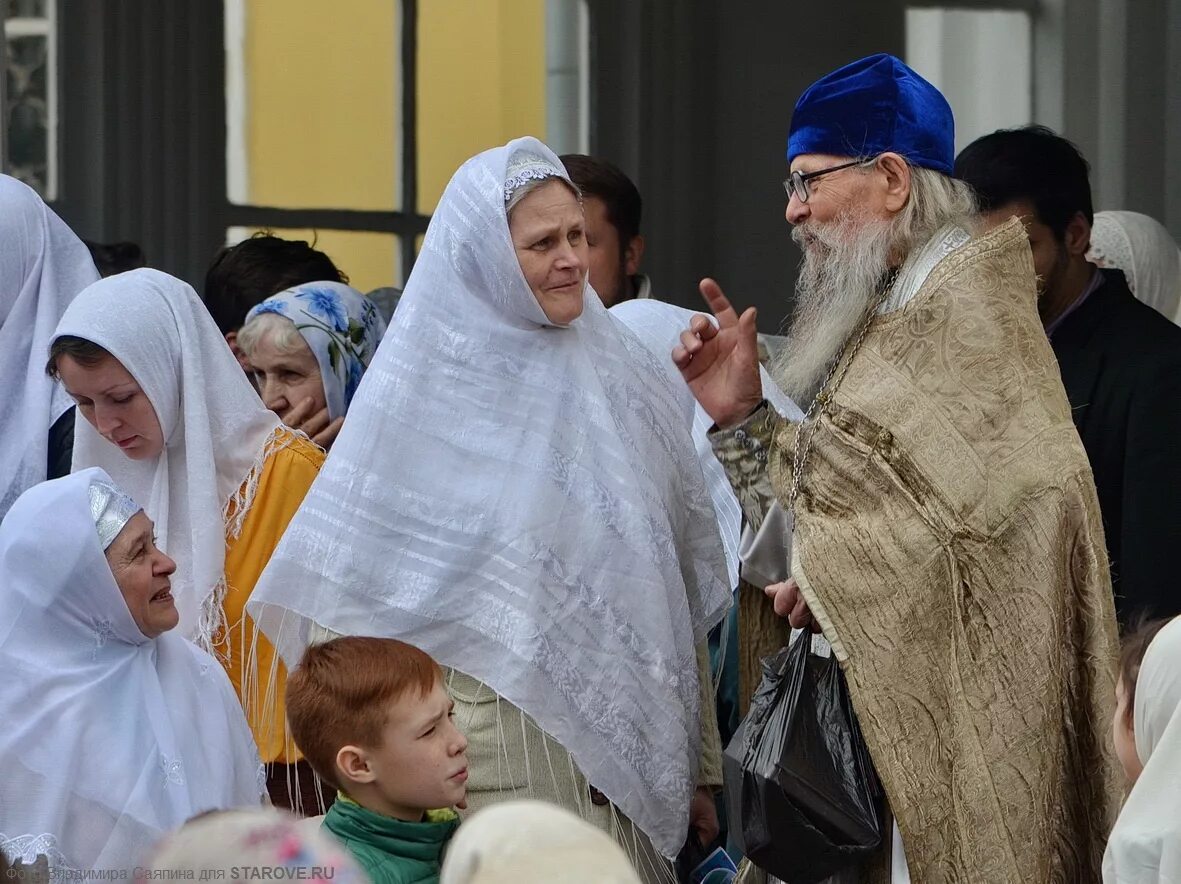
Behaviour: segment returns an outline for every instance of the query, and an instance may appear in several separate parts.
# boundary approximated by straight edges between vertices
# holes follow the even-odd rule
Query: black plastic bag
[[[763,662],[764,674],[749,711],[726,750],[724,758],[726,804],[731,827],[743,852],[754,864],[788,884],[814,884],[861,861],[876,850],[882,838],[881,791],[850,700],[847,686],[835,657],[812,654],[810,632],[804,631],[787,647]]]

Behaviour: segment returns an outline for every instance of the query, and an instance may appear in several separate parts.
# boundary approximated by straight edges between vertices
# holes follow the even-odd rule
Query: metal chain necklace
[[[793,478],[787,501],[788,512],[794,519],[796,502],[801,489],[802,475],[808,459],[819,420],[845,376],[851,363],[859,351],[876,316],[889,295],[898,276],[898,270],[892,270],[884,281],[880,292],[868,309],[858,329],[841,350],[830,367],[820,388],[805,413],[795,437],[792,454]]]

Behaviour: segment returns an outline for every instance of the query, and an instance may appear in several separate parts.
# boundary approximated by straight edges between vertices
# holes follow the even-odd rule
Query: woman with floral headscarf
[[[295,286],[265,300],[250,311],[236,341],[253,366],[263,403],[282,418],[288,426],[303,430],[320,446],[328,449],[338,433],[351,400],[386,330],[375,304],[353,288],[337,282],[316,282]]]

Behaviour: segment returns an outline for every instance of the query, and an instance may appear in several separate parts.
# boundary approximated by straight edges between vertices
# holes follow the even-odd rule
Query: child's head
[[[1168,618],[1143,622],[1132,627],[1122,640],[1116,695],[1117,704],[1113,724],[1113,736],[1116,753],[1130,784],[1136,781],[1143,769],[1143,762],[1137,751],[1135,735],[1135,708],[1136,690],[1142,664],[1151,643],[1163,627],[1169,623]]]
[[[297,669],[289,675],[286,700],[287,713],[295,743],[318,774],[365,808],[400,819],[419,821],[426,810],[446,808],[464,801],[467,777],[466,740],[452,722],[452,706],[438,664],[425,652],[398,640],[366,637],[343,637],[307,649]]]
[[[207,879],[231,882],[260,880],[259,868],[274,873],[274,880],[282,878],[327,884],[361,884],[368,880],[349,853],[324,830],[306,827],[292,814],[270,807],[213,812],[199,815],[159,842],[135,870],[135,884],[183,878],[187,880]]]

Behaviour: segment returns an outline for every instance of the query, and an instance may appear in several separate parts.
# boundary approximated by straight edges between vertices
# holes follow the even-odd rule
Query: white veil
[[[260,805],[262,798],[262,770],[244,714],[221,665],[172,631],[148,640],[135,624],[105,558],[90,507],[91,480],[110,481],[103,470],[90,469],[33,487],[17,500],[0,526],[0,751],[0,846],[8,857],[30,863],[41,853],[49,858],[55,877],[73,870],[131,870],[157,838],[205,810]]]
[[[54,423],[73,403],[45,372],[48,349],[58,321],[75,295],[100,277],[87,248],[28,186],[8,176],[0,174],[0,519],[24,490],[46,479],[48,431]]]
[[[227,539],[238,536],[268,453],[291,436],[277,433],[282,423],[258,398],[203,303],[185,282],[153,269],[137,269],[102,280],[83,291],[65,312],[55,334],[78,336],[101,346],[118,359],[142,387],[156,413],[167,444],[153,460],[131,460],[83,419],[76,421],[73,470],[100,466],[132,497],[141,503],[156,525],[160,545],[177,563],[173,594],[181,617],[179,631],[208,649],[221,624]]]
[[[715,456],[708,434],[713,422],[703,408],[698,404],[673,363],[670,353],[679,342],[679,334],[688,328],[690,320],[698,312],[654,299],[635,299],[615,305],[608,311],[620,321],[644,344],[663,367],[687,408],[692,410],[691,432],[706,483],[713,505],[723,543],[731,586],[738,584],[743,513],[724,469]],[[765,369],[760,368],[764,396],[777,412],[793,420],[802,420],[802,411],[778,387]]]
[[[1120,269],[1124,272],[1130,289],[1136,297],[1176,323],[1181,322],[1181,250],[1166,228],[1150,216],[1130,211],[1105,211],[1095,213],[1087,259],[1103,267]]]
[[[391,636],[419,645],[441,662],[479,679],[531,716],[570,753],[583,773],[671,857],[684,843],[700,744],[695,645],[724,614],[731,596],[717,527],[678,395],[644,346],[612,319],[588,285],[584,293],[584,312],[566,328],[551,327],[525,281],[509,236],[505,210],[506,167],[517,150],[533,153],[561,171],[561,162],[540,142],[526,137],[474,157],[457,170],[440,202],[393,322],[359,388],[341,435],[253,592],[248,611],[292,666],[306,643],[312,622],[337,633]]]
[[[1137,680],[1133,716],[1136,751],[1144,766],[1120,814],[1108,842],[1103,862],[1103,884],[1173,884],[1181,880],[1181,617],[1177,617],[1159,631],[1150,644],[1142,662]]]

